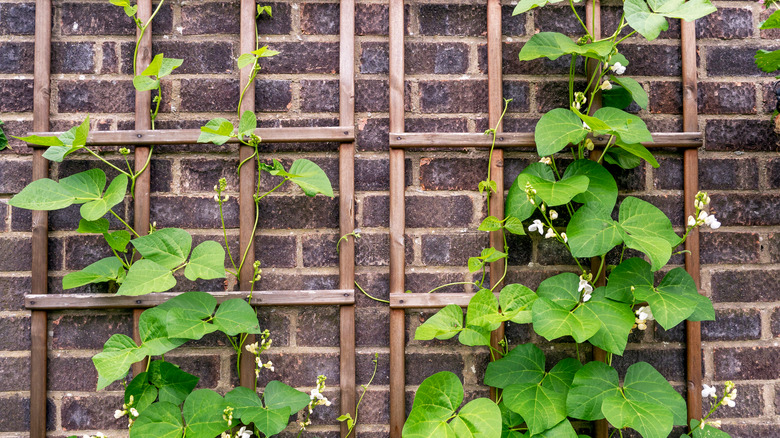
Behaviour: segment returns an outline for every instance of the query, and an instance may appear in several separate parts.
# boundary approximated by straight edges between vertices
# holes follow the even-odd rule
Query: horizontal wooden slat
[[[389,298],[390,304],[390,308],[402,309],[415,308],[442,308],[451,304],[455,304],[463,307],[467,307],[469,302],[474,294],[468,293],[391,293]]]
[[[481,147],[490,148],[493,137],[478,133],[389,133],[390,147],[395,148],[426,147]],[[652,133],[654,142],[642,144],[649,148],[669,147],[678,148],[697,148],[703,146],[703,136],[697,132],[664,132],[660,133]],[[534,133],[499,133],[496,138],[496,146],[504,148],[510,147],[525,148],[535,148]],[[606,137],[593,141],[597,146],[606,144]]]
[[[147,308],[156,306],[181,293],[156,293],[140,296],[123,296],[107,294],[73,294],[25,295],[25,306],[29,309],[53,310],[78,309],[108,309],[131,308]],[[268,291],[253,291],[251,303],[254,306],[289,306],[312,305],[349,305],[354,304],[354,290],[350,289],[332,290]],[[246,298],[250,292],[236,291],[234,292],[214,292],[210,293],[220,302],[233,298]]]
[[[179,130],[143,130],[121,131],[94,131],[89,134],[87,141],[88,146],[160,145],[195,144],[201,133],[200,129],[181,129]],[[343,127],[263,128],[255,130],[255,134],[259,136],[264,143],[322,142],[337,142],[341,143],[354,141],[354,130],[353,126]],[[29,135],[50,136],[57,136],[63,134],[59,132],[34,132]],[[228,143],[237,143],[238,139],[232,138]],[[32,147],[44,147],[46,146],[30,145]]]

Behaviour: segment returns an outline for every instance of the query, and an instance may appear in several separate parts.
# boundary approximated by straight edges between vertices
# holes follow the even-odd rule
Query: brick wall
[[[714,300],[719,320],[702,326],[705,383],[735,380],[740,388],[739,407],[724,411],[724,428],[737,437],[780,436],[780,380],[778,373],[780,322],[780,161],[768,114],[773,108],[772,78],[753,67],[752,54],[779,35],[755,29],[766,15],[756,2],[719,2],[720,12],[698,23],[700,129],[707,135],[700,157],[700,186],[710,192],[722,229],[702,233],[702,290]],[[438,1],[407,4],[406,129],[412,131],[482,132],[487,128],[485,8],[483,3]],[[52,130],[65,130],[90,113],[94,129],[132,129],[134,104],[130,77],[133,27],[121,10],[103,1],[54,1],[52,80]],[[422,293],[444,282],[472,280],[464,261],[488,243],[485,234],[475,232],[486,207],[475,187],[486,171],[487,157],[483,151],[414,151],[407,153],[407,289]],[[256,89],[258,115],[262,126],[332,126],[338,121],[338,3],[299,1],[272,2],[274,18],[261,20],[261,39],[283,54],[265,61]],[[356,217],[363,234],[356,247],[357,281],[377,297],[388,296],[388,9],[385,1],[357,1],[356,80]],[[238,100],[238,1],[170,1],[154,25],[154,52],[185,59],[182,67],[166,81],[159,128],[195,128],[213,116],[230,116]],[[30,213],[5,204],[31,177],[31,151],[15,140],[0,161],[0,408],[0,436],[16,436],[29,428],[29,313],[23,309],[22,296],[30,288]],[[111,333],[130,333],[129,312],[55,312],[50,315],[49,428],[57,437],[79,431],[122,429],[112,414],[121,404],[119,386],[94,394],[97,376],[89,360]],[[263,203],[256,249],[265,271],[260,289],[336,288],[337,281],[338,204],[327,198],[306,199],[298,190],[287,189]],[[219,177],[227,177],[232,200],[225,207],[230,238],[238,240],[236,148],[189,145],[156,148],[152,167],[152,219],[159,227],[176,226],[189,229],[197,240],[221,238],[211,190]],[[515,58],[523,42],[536,31],[576,32],[577,27],[563,10],[550,7],[515,18],[508,3],[504,7],[504,93],[513,100],[504,129],[530,132],[541,113],[560,105],[568,63],[543,61],[521,63]],[[327,373],[332,389],[338,381],[338,311],[334,308],[262,308],[260,321],[274,333],[276,378],[309,388],[318,373]],[[34,4],[23,0],[0,0],[0,111],[8,133],[19,136],[31,128]],[[650,107],[639,113],[654,131],[681,130],[681,73],[679,25],[674,23],[652,44],[631,40],[622,50],[631,61],[627,74],[638,78],[650,93]],[[361,408],[361,436],[386,437],[388,416],[388,309],[358,294],[357,331],[358,385],[368,381],[374,351],[380,353],[379,372]],[[410,401],[415,386],[435,371],[450,370],[462,376],[470,393],[485,393],[480,383],[488,355],[447,342],[408,341],[407,374]],[[679,153],[662,152],[660,169],[613,170],[623,192],[654,202],[682,226],[682,165]],[[61,276],[107,255],[99,240],[74,233],[79,213],[72,208],[50,214],[50,293],[61,293]],[[679,329],[666,332],[657,328],[632,339],[622,363],[647,360],[680,387],[684,386],[684,333]],[[234,358],[219,337],[209,337],[169,357],[188,371],[202,376],[200,386],[224,391],[235,384]],[[513,237],[509,279],[534,287],[545,277],[571,268],[572,261],[545,240]],[[320,163],[338,189],[338,158],[335,144],[265,145],[270,155],[288,163],[302,156]],[[534,156],[519,152],[506,152],[505,178],[509,183]],[[50,166],[53,178],[69,175],[93,164],[84,156]],[[178,290],[234,290],[235,282],[189,282],[181,277]],[[334,408],[314,420],[318,436],[336,436]],[[506,331],[511,343],[540,341],[526,326],[510,325]],[[604,31],[614,28],[620,15],[617,7],[603,6]],[[407,339],[430,313],[408,312]],[[572,353],[571,344],[544,345],[554,356]],[[122,208],[132,217],[130,202]],[[106,156],[121,159],[107,149]]]

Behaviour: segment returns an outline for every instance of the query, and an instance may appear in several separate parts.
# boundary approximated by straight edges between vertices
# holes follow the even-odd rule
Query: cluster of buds
[[[223,417],[222,415],[223,420],[227,422],[228,427],[232,426],[233,420],[233,414],[234,408],[227,406],[223,411]]]
[[[593,151],[595,149],[595,145],[591,138],[586,138],[584,145],[585,149],[589,151]]]
[[[632,328],[637,328],[640,330],[647,330],[647,321],[654,319],[650,307],[646,306],[642,306],[635,311],[636,316],[634,324]],[[634,286],[631,287],[632,292],[635,290]]]
[[[266,329],[262,332],[260,341],[255,342],[251,344],[246,345],[245,348],[251,354],[255,355],[255,370],[256,378],[259,378],[260,369],[268,369],[273,372],[275,370],[272,361],[263,362],[260,357],[260,355],[271,347],[272,341],[270,338],[270,331]]]
[[[255,282],[260,281],[262,275],[261,262],[256,260],[253,264],[253,282]]]
[[[615,73],[615,74],[620,75],[624,74],[626,70],[626,67],[624,66],[619,62],[616,62],[611,66],[608,68]]]
[[[525,194],[526,192],[528,202],[532,204],[533,206],[536,203],[535,198],[537,191],[535,190],[530,182],[527,182],[525,188]]]
[[[574,108],[579,111],[582,107],[587,101],[587,98],[583,92],[575,92],[574,95],[574,101],[572,104],[573,108]]]
[[[582,292],[582,302],[586,302],[590,300],[592,296],[593,288],[590,282],[592,279],[592,274],[581,274],[578,288],[578,292]]]
[[[223,432],[220,436],[220,438],[249,438],[252,436],[252,432],[249,430],[244,426],[242,426],[237,432],[233,433],[227,432]]]
[[[220,178],[218,184],[214,186],[214,190],[216,193],[214,196],[214,200],[220,204],[224,203],[229,199],[229,195],[225,194],[223,195],[227,188],[227,183],[225,177]]]
[[[119,149],[119,153],[124,156],[126,156],[130,154],[130,150],[128,148],[124,147],[123,147]]]
[[[735,400],[737,396],[737,390],[735,384],[731,381],[725,381],[725,388],[724,397],[719,404],[726,406],[733,407],[736,405]]]
[[[538,161],[543,164],[550,165],[552,164],[552,160],[551,157],[548,156],[544,157],[543,157]]]
[[[123,404],[121,410],[116,410],[114,414],[114,418],[118,419],[126,415],[128,416],[128,427],[132,426],[132,425],[135,420],[139,415],[139,412],[133,407],[134,401],[134,396],[130,395],[127,403]]]
[[[692,228],[696,226],[706,225],[713,229],[720,228],[721,224],[717,219],[714,214],[709,214],[704,210],[710,202],[710,197],[704,192],[698,192],[695,198],[694,204],[696,211],[696,216],[692,215],[688,217],[687,225]]]

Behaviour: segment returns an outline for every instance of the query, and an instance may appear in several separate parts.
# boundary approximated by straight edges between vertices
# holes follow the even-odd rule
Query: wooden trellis
[[[492,139],[481,133],[404,133],[404,0],[389,0],[390,102],[390,269],[390,437],[400,438],[405,418],[405,308],[440,308],[452,303],[466,307],[471,297],[469,293],[439,294],[404,294],[405,271],[404,244],[405,220],[404,148],[416,147],[437,148],[470,147],[490,148]],[[697,120],[696,45],[694,24],[682,21],[682,64],[684,133],[653,133],[654,143],[644,144],[650,148],[668,147],[684,149],[684,192],[685,216],[693,214],[694,197],[698,190],[698,149],[703,143]],[[502,110],[502,57],[501,0],[487,0],[487,46],[489,127],[496,127]],[[701,419],[701,336],[699,322],[686,321],[687,417]],[[533,133],[503,133],[498,125],[496,143],[492,156],[491,178],[497,186],[488,214],[504,219],[503,148],[535,148]],[[699,287],[700,281],[698,229],[693,229],[686,242],[685,266]],[[600,34],[601,13],[599,0],[587,2],[586,13],[589,30],[596,35]],[[498,250],[504,249],[500,232],[490,232],[490,246]],[[604,419],[595,425],[595,437],[607,438],[607,425]],[[502,325],[491,337],[491,343],[495,347],[504,334]],[[490,272],[501,272],[504,268],[503,260],[490,264]],[[595,360],[604,360],[604,351],[594,351]],[[491,287],[499,280],[497,276],[490,275]]]
[[[30,437],[44,438],[46,434],[47,347],[47,310],[134,308],[133,338],[139,343],[138,321],[143,309],[160,304],[177,293],[163,293],[134,297],[101,294],[47,295],[48,215],[47,211],[32,211],[32,277],[31,294],[26,295],[25,306],[32,310],[31,335]],[[354,225],[354,0],[340,0],[340,73],[339,127],[258,129],[256,133],[266,142],[339,142],[339,199],[340,231],[342,235],[352,233]],[[341,413],[355,415],[355,358],[354,239],[349,239],[340,246],[339,271],[339,289],[323,291],[255,291],[250,305],[257,306],[340,305],[340,387]],[[151,130],[151,91],[136,92],[135,131],[91,132],[86,145],[135,145],[135,165],[137,171],[147,160],[151,145],[196,143],[200,130]],[[36,0],[33,130],[39,135],[54,135],[49,128],[52,1]],[[239,178],[240,229],[239,234],[241,254],[248,250],[248,259],[240,273],[240,289],[248,292],[253,274],[254,251],[252,231],[255,219],[253,193],[257,176],[254,166],[242,166]],[[147,234],[150,222],[150,171],[146,171],[137,179],[134,196],[134,226],[139,233]],[[255,49],[255,24],[256,4],[254,0],[241,0],[240,37],[241,53],[248,53]],[[151,25],[140,42],[137,63],[142,71],[151,61]],[[43,156],[44,149],[36,147],[33,153],[33,180],[48,177],[48,162]],[[242,386],[252,387],[255,378],[252,355],[242,355],[240,381]],[[152,13],[152,0],[138,0],[138,18],[146,22]],[[246,296],[247,292],[213,292],[218,301]],[[247,93],[240,109],[255,111],[255,94]],[[253,148],[240,145],[239,152],[241,161],[252,155]],[[242,90],[250,80],[250,69],[242,69],[240,85]],[[141,363],[134,365],[134,375],[143,370]],[[341,423],[341,437],[347,434],[346,423]],[[254,342],[252,335],[247,343]]]

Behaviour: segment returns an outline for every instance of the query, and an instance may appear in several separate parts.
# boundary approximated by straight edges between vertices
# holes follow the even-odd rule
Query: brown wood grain
[[[407,133],[392,131],[389,135],[391,148],[441,147],[445,148],[462,147],[489,148],[493,137],[479,133]],[[703,146],[703,138],[700,132],[661,132],[652,134],[654,142],[650,143],[641,143],[648,148],[697,148]],[[536,147],[533,133],[507,133],[501,132],[496,139],[496,148],[527,148],[531,149]],[[606,144],[607,138],[595,138],[593,143],[597,146],[602,146]]]

